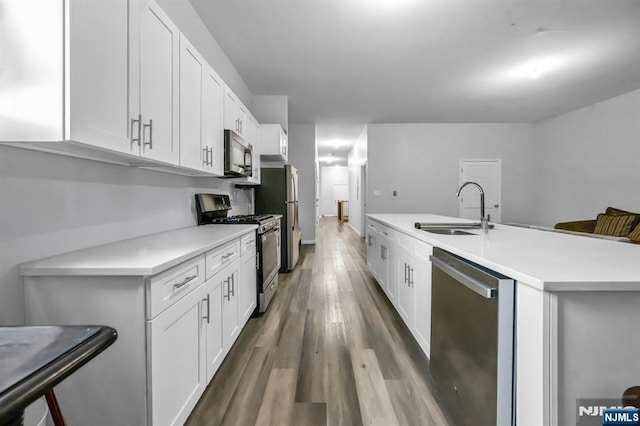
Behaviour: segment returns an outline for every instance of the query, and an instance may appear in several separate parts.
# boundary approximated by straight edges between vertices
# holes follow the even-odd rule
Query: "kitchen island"
[[[444,223],[451,222],[472,222],[455,218],[423,214],[369,214],[367,228],[368,263],[372,272],[427,355],[430,350],[429,332],[431,304],[431,265],[428,259],[435,246],[515,280],[515,416],[517,425],[576,424],[578,398],[585,399],[607,398],[619,400],[625,389],[640,383],[640,343],[634,338],[640,318],[640,246],[636,245],[497,224],[485,236],[480,229],[471,231],[472,235],[441,235],[414,228],[414,222]],[[411,266],[410,286],[403,286],[402,264]]]

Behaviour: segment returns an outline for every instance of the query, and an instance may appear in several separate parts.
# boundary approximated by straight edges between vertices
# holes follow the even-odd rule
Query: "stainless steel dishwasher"
[[[432,263],[432,333],[430,371],[437,388],[439,401],[455,425],[514,425],[514,321],[515,289],[514,280],[441,249],[435,248],[430,258]]]

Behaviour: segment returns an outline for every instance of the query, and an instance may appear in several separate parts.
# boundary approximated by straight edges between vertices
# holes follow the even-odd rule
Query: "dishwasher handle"
[[[429,257],[434,266],[440,269],[465,286],[479,295],[486,298],[495,298],[498,294],[498,288],[490,286],[468,275],[451,265],[440,259],[430,255]]]

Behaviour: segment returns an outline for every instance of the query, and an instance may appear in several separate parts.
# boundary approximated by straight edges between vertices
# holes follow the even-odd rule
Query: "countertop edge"
[[[38,266],[38,262],[66,254],[99,247],[122,243],[129,241],[141,239],[165,233],[179,232],[180,229],[142,236],[134,238],[72,251],[73,252],[63,253],[38,260],[25,263],[19,266],[19,275],[23,277],[48,276],[139,276],[143,277],[155,275],[171,268],[187,260],[191,259],[217,247],[257,229],[258,225],[248,224],[240,225],[227,225],[227,229],[232,229],[231,226],[237,226],[238,230],[232,234],[225,237],[206,244],[196,249],[182,254],[167,261],[158,264],[152,267],[142,267],[138,268],[132,267],[121,268],[115,267],[86,268],[78,267],[60,267]],[[185,230],[192,228],[181,228]]]
[[[387,214],[365,214],[370,219],[382,223],[397,231],[426,243],[432,246],[441,248],[483,266],[508,276],[512,278],[518,282],[540,291],[555,292],[593,291],[596,292],[611,292],[626,291],[635,292],[640,291],[640,280],[608,281],[590,281],[546,280],[530,276],[530,275],[512,269],[508,267],[464,251],[428,235],[424,232],[420,233],[414,228],[408,229],[388,221],[380,217]],[[462,222],[474,222],[470,220],[452,218],[447,218]],[[509,226],[503,224],[498,226]],[[578,236],[575,238],[582,238]]]

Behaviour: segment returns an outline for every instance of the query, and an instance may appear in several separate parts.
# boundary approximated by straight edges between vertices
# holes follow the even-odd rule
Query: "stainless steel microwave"
[[[252,145],[250,144],[238,134],[231,130],[224,130],[224,144],[225,150],[224,173],[224,177],[250,177],[252,174]]]

